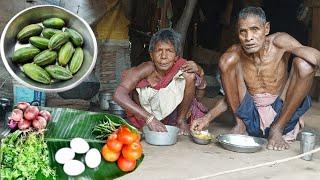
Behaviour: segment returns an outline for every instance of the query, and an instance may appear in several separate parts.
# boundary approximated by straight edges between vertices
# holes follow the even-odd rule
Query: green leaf
[[[97,180],[108,179],[113,179],[127,174],[119,169],[116,163],[112,163],[106,162],[103,158],[100,164],[97,168],[93,169],[86,167],[84,172],[78,176],[74,177],[70,177],[65,174],[63,170],[63,165],[57,163],[54,158],[57,151],[61,148],[66,147],[70,147],[69,145],[72,138],[79,137],[84,138],[89,144],[91,148],[96,148],[100,151],[105,142],[106,141],[96,140],[94,135],[92,134],[92,130],[95,126],[99,124],[107,117],[112,121],[116,123],[122,124],[126,124],[131,130],[137,131],[134,127],[130,126],[125,120],[119,117],[110,114],[93,112],[89,112],[71,109],[61,108],[41,108],[47,110],[52,114],[52,118],[49,122],[47,128],[48,130],[45,134],[45,140],[47,143],[49,151],[50,162],[51,166],[55,168],[57,175],[57,179],[93,179]],[[84,155],[76,155],[76,159],[84,162]],[[142,162],[144,155],[137,161],[137,167]]]

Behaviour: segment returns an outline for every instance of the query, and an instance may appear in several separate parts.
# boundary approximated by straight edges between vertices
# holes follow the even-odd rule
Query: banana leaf
[[[71,139],[76,137],[80,137],[86,140],[89,144],[91,148],[96,148],[100,151],[105,142],[100,140],[95,139],[95,136],[91,133],[93,128],[104,120],[106,116],[116,123],[128,125],[132,130],[137,130],[131,126],[123,119],[117,116],[105,113],[97,112],[90,112],[71,109],[63,108],[49,108],[41,108],[50,111],[53,119],[49,121],[47,128],[48,129],[45,133],[45,140],[47,143],[49,152],[50,160],[50,165],[56,169],[57,179],[93,179],[97,180],[110,179],[114,179],[121,176],[127,174],[119,169],[116,163],[111,163],[106,161],[102,158],[100,165],[96,168],[92,169],[86,166],[85,171],[81,174],[77,176],[71,177],[66,175],[63,170],[63,165],[59,164],[55,161],[55,153],[61,148],[66,147],[70,147],[70,143]],[[76,155],[76,159],[84,162],[84,155]],[[143,155],[137,162],[137,168],[143,159]]]

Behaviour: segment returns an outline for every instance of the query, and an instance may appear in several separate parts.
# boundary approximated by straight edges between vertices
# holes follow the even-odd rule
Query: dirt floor
[[[208,145],[199,145],[195,144],[187,137],[179,137],[178,142],[172,146],[153,146],[143,142],[145,157],[141,165],[133,172],[121,178],[123,180],[143,179],[148,180],[165,180],[170,179],[184,180],[196,178],[228,170],[255,165],[298,155],[300,150],[299,140],[290,145],[290,149],[285,151],[273,151],[265,149],[255,153],[238,153],[229,151],[224,149],[215,142]],[[224,180],[244,180],[253,179],[257,180],[264,179],[280,180],[287,179],[293,180],[310,179],[319,179],[320,175],[320,152],[313,154],[313,161],[307,161],[298,159],[287,162],[234,173],[205,179]],[[320,107],[320,103],[314,102],[312,108],[307,112],[305,117],[306,121],[306,125],[303,131],[311,131],[320,135]],[[232,118],[230,113],[225,113],[215,122],[210,125],[209,131],[216,135],[228,132],[232,126]],[[318,143],[317,148],[319,145],[319,138]]]

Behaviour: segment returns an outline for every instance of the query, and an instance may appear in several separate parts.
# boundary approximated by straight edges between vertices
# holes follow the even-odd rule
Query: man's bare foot
[[[186,136],[190,134],[190,132],[188,124],[184,122],[180,123],[179,122],[178,126],[180,129],[179,135],[185,135]]]
[[[289,147],[288,143],[286,143],[282,136],[282,131],[278,130],[275,130],[271,129],[269,135],[268,143],[267,148],[267,149],[281,151],[289,148]]]
[[[237,123],[232,129],[230,132],[232,134],[243,134],[247,135],[246,128],[244,124],[242,123]]]

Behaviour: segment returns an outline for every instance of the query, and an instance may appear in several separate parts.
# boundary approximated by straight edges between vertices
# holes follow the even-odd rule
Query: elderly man
[[[181,51],[181,42],[177,33],[170,29],[164,29],[154,34],[150,42],[149,49],[150,56],[152,61],[144,63],[136,67],[131,68],[123,73],[122,81],[114,93],[114,100],[127,111],[129,115],[129,119],[136,127],[140,128],[146,125],[152,130],[162,132],[166,131],[165,124],[179,126],[181,134],[189,134],[189,127],[186,120],[198,118],[204,115],[205,108],[195,100],[195,91],[196,87],[201,88],[205,88],[205,82],[203,79],[203,70],[193,62],[186,61],[180,57]]]
[[[264,11],[258,7],[247,7],[239,12],[238,23],[238,36],[241,43],[232,46],[221,57],[219,63],[221,74],[222,83],[226,94],[226,98],[236,118],[236,125],[231,132],[241,134],[248,133],[249,135],[261,137],[268,137],[268,144],[266,148],[276,150],[283,150],[289,147],[287,142],[295,139],[300,127],[303,123],[298,119],[311,107],[311,100],[307,95],[312,83],[316,68],[319,66],[320,58],[320,52],[313,48],[302,45],[295,39],[286,33],[276,33],[269,35],[270,25],[266,20]],[[211,110],[210,114],[216,116],[225,110],[224,103],[219,103],[220,109],[216,107],[217,111]],[[288,58],[290,54],[294,55],[292,68],[288,76]]]

